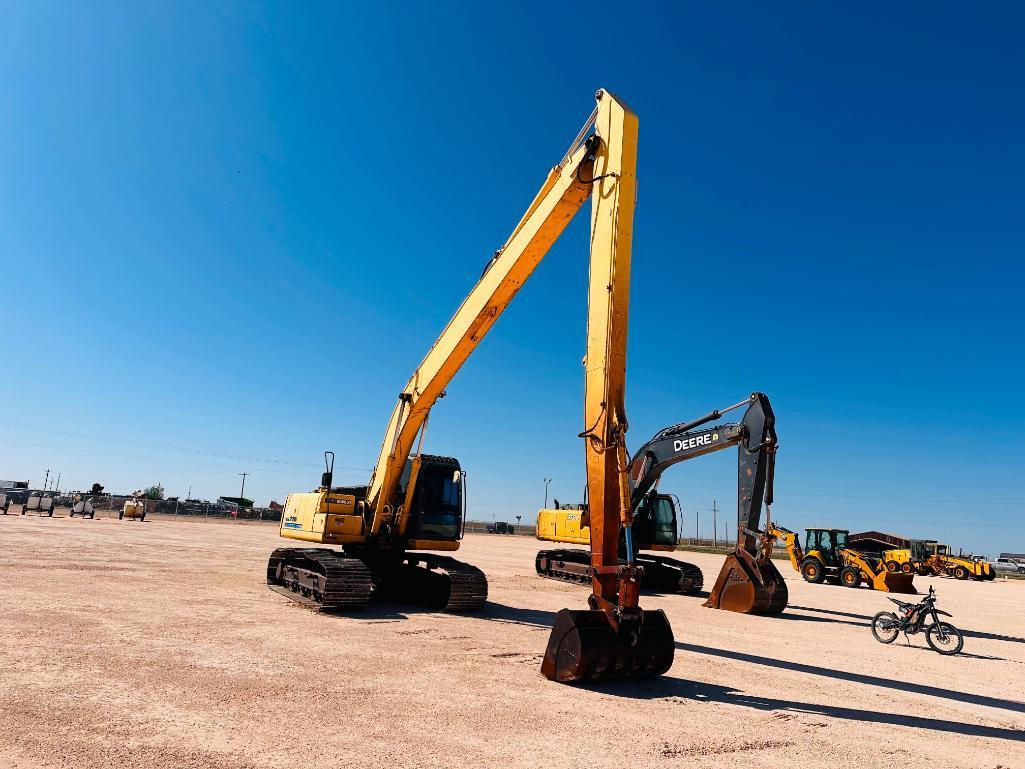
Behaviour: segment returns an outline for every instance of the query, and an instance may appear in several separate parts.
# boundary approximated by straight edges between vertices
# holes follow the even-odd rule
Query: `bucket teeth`
[[[674,637],[666,615],[660,610],[643,612],[637,626],[616,632],[605,612],[597,610],[573,610],[563,609],[557,613],[542,665],[542,672],[549,680],[568,682],[618,678],[636,678],[663,674],[672,666],[675,649]]]
[[[773,615],[781,613],[788,604],[788,590],[785,582],[774,564],[770,560],[760,561],[743,552],[727,557],[707,600],[702,606],[750,614]]]

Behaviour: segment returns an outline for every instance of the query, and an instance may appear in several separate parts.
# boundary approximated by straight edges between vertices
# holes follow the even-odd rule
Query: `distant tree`
[[[154,485],[144,490],[143,494],[147,499],[156,500],[164,500],[164,488],[160,485]]]
[[[104,486],[98,483],[93,483],[90,493],[96,495],[102,494],[104,490]]]

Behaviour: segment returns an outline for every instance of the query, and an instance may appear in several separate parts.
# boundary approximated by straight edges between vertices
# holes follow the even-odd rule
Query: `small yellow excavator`
[[[693,594],[702,591],[704,578],[700,568],[693,564],[664,556],[649,555],[640,551],[672,552],[676,550],[678,521],[677,508],[672,496],[667,494],[649,493],[634,511],[633,530],[637,548],[636,561],[643,570],[642,588],[645,592]],[[537,540],[576,545],[590,545],[589,516],[586,503],[560,505],[556,499],[555,508],[544,508],[538,512],[535,531]],[[587,584],[591,582],[590,551],[575,549],[540,550],[536,555],[535,568],[539,576],[565,582]],[[625,542],[620,542],[620,553],[625,554]]]
[[[266,579],[273,589],[318,608],[357,608],[366,604],[372,591],[422,599],[443,610],[472,611],[483,607],[488,582],[478,569],[449,557],[423,551],[454,551],[459,547],[465,516],[465,475],[456,459],[422,454],[428,415],[450,382],[584,203],[592,199],[584,417],[585,459],[589,499],[592,589],[588,610],[558,611],[540,669],[549,680],[576,681],[596,678],[659,675],[671,667],[676,645],[665,613],[639,608],[638,589],[642,571],[635,561],[631,530],[633,522],[626,451],[625,370],[633,214],[636,198],[637,116],[610,92],[602,90],[596,93],[597,105],[565,155],[553,169],[504,246],[495,253],[480,278],[398,396],[369,485],[333,487],[333,455],[326,454],[326,470],[317,491],[288,495],[279,532],[283,537],[342,548],[279,548],[270,556]],[[625,529],[626,558],[619,558],[620,531]]]
[[[633,532],[636,550],[674,551],[677,540],[677,509],[670,495],[656,493],[661,476],[670,466],[736,445],[738,449],[738,525],[743,528],[757,527],[763,500],[772,501],[773,456],[777,444],[774,415],[767,396],[757,392],[744,400],[689,423],[681,423],[662,430],[636,452],[630,463],[631,500],[634,510]],[[750,566],[744,555],[731,554],[734,563],[722,572],[728,575],[732,568],[740,568],[738,558],[748,567],[744,580],[719,579],[725,584],[712,591],[709,605],[745,613],[778,614],[787,606],[787,586],[773,564],[754,549]],[[637,553],[636,562],[643,570],[642,587],[651,591],[689,594],[701,591],[704,578],[698,566],[676,559]],[[539,511],[535,536],[540,540],[582,545],[589,541],[589,517],[586,504]],[[585,582],[590,580],[590,562],[587,551],[569,549],[539,551],[535,564],[538,575],[563,581]],[[694,429],[744,405],[748,406],[741,423]],[[746,553],[745,546],[749,533],[742,531],[738,547]],[[620,553],[625,555],[625,541],[620,541]]]
[[[848,547],[848,530],[821,528],[810,528],[806,530],[806,542],[803,550],[799,543],[797,534],[779,525],[770,524],[769,531],[771,536],[782,541],[785,545],[792,565],[808,583],[818,584],[826,581],[856,588],[865,582],[874,589],[879,591],[910,594],[918,593],[913,584],[914,574],[888,571],[882,560],[873,558]]]

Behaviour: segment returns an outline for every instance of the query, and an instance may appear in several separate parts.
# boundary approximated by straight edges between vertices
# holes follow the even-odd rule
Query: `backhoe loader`
[[[694,421],[663,429],[637,451],[630,463],[631,501],[634,511],[634,533],[636,550],[674,550],[677,540],[677,517],[672,498],[656,491],[662,475],[670,466],[736,445],[738,449],[738,551],[729,556],[706,605],[745,613],[778,614],[788,605],[785,581],[754,541],[748,551],[748,538],[762,535],[752,530],[758,526],[763,499],[771,505],[775,453],[777,444],[774,415],[768,397],[756,391],[749,398]],[[643,569],[642,586],[656,592],[698,593],[704,580],[699,569],[691,564],[662,556],[636,555],[636,561]],[[585,505],[579,510],[543,510],[538,514],[537,539],[580,544],[588,537],[588,513]],[[542,550],[536,556],[536,570],[540,575],[565,581],[582,581],[588,574],[586,552],[577,550]],[[694,429],[744,405],[748,406],[741,423]],[[620,541],[620,551],[625,553],[625,542]],[[739,571],[740,578],[729,576]]]
[[[375,468],[367,486],[333,487],[330,460],[318,491],[288,496],[279,533],[284,537],[343,548],[280,548],[271,555],[267,575],[269,585],[313,606],[355,608],[366,604],[373,590],[415,596],[446,610],[479,610],[487,596],[485,575],[470,565],[422,551],[455,551],[459,546],[465,514],[465,475],[456,459],[422,454],[427,419],[436,401],[576,213],[591,198],[590,269],[585,367],[584,442],[589,501],[592,587],[588,610],[558,611],[542,662],[542,673],[551,680],[566,681],[663,674],[673,663],[675,644],[669,623],[663,611],[642,611],[637,595],[641,572],[634,557],[627,456],[626,452],[625,371],[631,247],[636,188],[637,117],[610,92],[599,90],[596,107],[562,159],[553,169],[504,246],[495,253],[478,281],[400,393],[390,419]],[[620,530],[625,530],[625,560],[619,560]]]
[[[838,529],[810,528],[806,530],[806,542],[803,550],[799,543],[797,534],[779,525],[770,524],[768,531],[771,536],[782,541],[785,545],[792,565],[808,583],[818,584],[826,581],[856,588],[864,582],[878,591],[912,594],[918,593],[913,584],[914,574],[888,571],[882,560],[870,557],[847,546],[848,531]]]

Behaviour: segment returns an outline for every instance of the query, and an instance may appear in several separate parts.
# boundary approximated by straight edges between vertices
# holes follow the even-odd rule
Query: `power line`
[[[90,433],[86,433],[47,426],[0,419],[0,425],[11,429],[41,432],[73,438],[97,441],[144,448],[206,456],[223,459],[232,459],[242,461],[252,461],[264,463],[314,467],[319,467],[318,463],[263,457],[258,457],[187,447],[163,445]],[[365,468],[347,468],[363,470]]]

